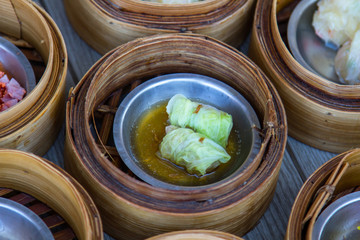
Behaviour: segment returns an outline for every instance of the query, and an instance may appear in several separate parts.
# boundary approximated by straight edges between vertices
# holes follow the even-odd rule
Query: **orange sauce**
[[[157,155],[159,152],[159,146],[165,134],[165,127],[169,125],[166,110],[167,101],[157,104],[147,111],[143,113],[141,117],[132,130],[132,142],[133,150],[143,169],[149,174],[163,181],[173,184],[185,186],[197,186],[209,184],[219,180],[226,176],[228,172],[232,171],[235,165],[235,161],[239,161],[239,157],[241,146],[241,140],[237,133],[237,131],[233,129],[229,137],[229,142],[226,150],[231,157],[231,159],[226,163],[221,165],[211,172],[201,177],[189,174],[184,168],[177,165],[168,160],[160,159]]]

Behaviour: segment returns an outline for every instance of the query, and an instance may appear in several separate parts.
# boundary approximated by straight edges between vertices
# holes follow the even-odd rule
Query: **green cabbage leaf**
[[[166,134],[161,143],[159,148],[161,156],[180,166],[184,167],[188,173],[202,176],[216,168],[219,164],[228,162],[231,158],[224,148],[212,140],[202,134],[194,132],[192,129],[186,128],[180,128],[171,125],[166,128]]]
[[[188,99],[184,96],[180,94],[175,94],[169,101],[167,105],[166,110],[169,116],[170,124],[184,128],[185,127],[191,128],[196,132],[203,134],[207,137],[211,139],[225,148],[227,146],[228,140],[231,130],[233,126],[232,116],[227,113],[208,105],[192,101]]]

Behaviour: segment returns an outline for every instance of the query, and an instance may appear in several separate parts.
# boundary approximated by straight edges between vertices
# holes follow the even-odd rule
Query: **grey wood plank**
[[[338,154],[336,154],[320,150],[309,146],[294,139],[295,138],[288,137],[288,151],[293,155],[292,157],[294,161],[299,173],[304,181],[317,169],[323,164],[332,158]]]
[[[288,219],[290,215],[291,209],[294,201],[303,183],[302,179],[298,173],[296,168],[290,155],[286,151],[285,153],[281,168],[277,185],[273,199],[269,206],[267,210],[253,230],[246,234],[243,238],[249,240],[257,240],[284,239],[286,231]]]
[[[64,168],[63,150],[64,150],[65,130],[65,126],[63,123],[63,125],[58,136],[53,145],[43,157],[44,158],[56,164],[62,168]]]
[[[101,55],[84,42],[72,27],[68,19],[64,8],[63,1],[57,0],[37,0],[41,3],[57,24],[61,31],[66,43],[68,51],[69,59],[69,70],[71,74],[72,74],[76,84],[89,69],[101,56]]]

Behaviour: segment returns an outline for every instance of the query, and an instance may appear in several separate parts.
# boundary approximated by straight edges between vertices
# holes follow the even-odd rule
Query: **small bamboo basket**
[[[87,193],[80,184],[62,169],[48,161],[35,155],[17,150],[0,149],[0,196],[20,203],[28,207],[43,219],[53,233],[55,240],[60,239],[75,239],[73,238],[88,240],[103,239],[102,225],[99,214],[95,205]]]
[[[281,97],[285,106],[289,124],[289,135],[311,146],[324,150],[332,152],[343,152],[360,145],[360,85],[341,85],[327,80],[309,71],[298,63],[292,56],[281,35],[285,25],[285,28],[292,9],[298,1],[276,1],[260,0],[257,4],[255,18],[252,31],[252,38],[249,53],[250,57],[262,68],[273,82]],[[292,7],[283,9],[284,12],[276,13],[288,3]]]
[[[180,34],[164,34],[137,39],[112,50],[94,65],[71,92],[67,103],[65,157],[65,167],[87,190],[95,201],[102,216],[105,232],[118,239],[140,239],[171,231],[197,229],[212,229],[242,235],[251,229],[262,215],[271,201],[274,192],[287,138],[286,118],[282,104],[276,91],[266,77],[256,66],[237,50],[217,40],[200,35]],[[261,148],[256,157],[257,165],[247,170],[247,178],[233,177],[220,186],[186,191],[162,189],[152,186],[140,180],[124,165],[111,141],[111,134],[114,115],[122,98],[138,85],[152,77],[175,72],[197,73],[215,78],[228,84],[241,93],[250,103],[257,113],[262,125],[261,133],[263,137]],[[93,134],[94,126],[97,126],[97,134]]]
[[[360,191],[360,149],[355,149],[341,154],[331,159],[314,172],[306,181],[299,192],[292,208],[289,220],[285,239],[290,240],[311,239],[311,235],[316,219],[327,205],[339,198],[354,191]]]
[[[104,54],[119,45],[137,38],[155,34],[187,32],[188,33],[196,33],[210,36],[237,47],[241,44],[248,34],[251,23],[255,2],[255,0],[209,0],[187,4],[166,4],[142,1],[140,0],[112,0],[108,1],[102,0],[65,0],[64,2],[68,17],[73,26],[80,36],[91,46],[100,53]]]
[[[186,231],[179,231],[167,233],[159,235],[146,239],[147,240],[241,240],[243,239],[234,235],[218,231],[204,230],[188,230]]]
[[[3,35],[11,38],[19,47],[22,46],[27,51],[32,50],[39,54],[39,59],[34,63],[34,59],[30,59],[33,65],[38,81],[36,86],[31,92],[27,94],[23,100],[8,110],[0,113],[0,147],[18,149],[35,153],[39,155],[45,154],[56,138],[58,132],[63,122],[64,115],[65,87],[65,81],[67,70],[67,54],[65,44],[61,34],[55,23],[46,12],[32,1],[14,0],[0,0],[0,31]]]

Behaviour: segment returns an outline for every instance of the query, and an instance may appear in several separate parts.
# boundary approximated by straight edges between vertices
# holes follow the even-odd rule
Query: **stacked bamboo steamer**
[[[71,227],[78,239],[84,239],[88,240],[103,239],[102,225],[99,214],[95,205],[87,193],[78,182],[62,169],[50,162],[35,155],[17,150],[12,150],[0,149],[0,194],[3,187],[7,188],[25,193],[44,203],[54,211],[58,213]],[[34,210],[36,206],[32,206]]]
[[[290,240],[311,239],[311,235],[315,222],[317,218],[329,203],[334,201],[340,197],[355,191],[359,191],[360,183],[360,149],[355,149],[341,154],[331,159],[315,171],[305,182],[298,194],[293,205],[289,220],[285,239]]]
[[[173,33],[183,32],[204,34],[225,42],[236,47],[240,45],[246,37],[252,20],[255,0],[209,0],[187,4],[166,4],[142,1],[140,0],[112,0],[108,1],[102,0],[66,0],[64,2],[68,17],[74,28],[83,39],[96,50],[103,54],[123,43],[142,37],[154,34]]]
[[[65,167],[87,190],[94,200],[102,216],[105,232],[119,239],[142,239],[166,232],[190,229],[211,229],[243,235],[253,227],[265,211],[271,200],[275,189],[287,138],[287,128],[284,109],[275,89],[261,70],[246,57],[232,47],[212,38],[200,35],[180,34],[163,34],[137,39],[112,50],[100,59],[87,73],[70,93],[67,105],[66,124]],[[118,105],[122,98],[139,84],[155,76],[176,72],[188,72],[210,76],[226,83],[241,93],[250,103],[255,110],[262,124],[260,131],[263,137],[261,148],[256,157],[258,164],[245,181],[234,178],[224,183],[221,188],[206,188],[199,190],[179,191],[154,187],[136,178],[126,167],[120,159],[114,146],[109,143],[109,135],[112,130],[112,121]]]
[[[281,37],[277,20],[277,7],[282,7],[288,3],[296,3],[296,1],[276,1],[260,0],[257,4],[255,18],[252,31],[252,38],[249,53],[250,57],[262,68],[273,82],[281,97],[285,107],[289,124],[289,135],[311,146],[324,150],[332,152],[343,152],[360,145],[360,85],[341,85],[327,80],[309,71],[299,64],[292,56]]]
[[[0,0],[0,32],[4,35],[17,39],[23,40],[30,44],[41,56],[46,66],[41,78],[34,89],[20,102],[8,110],[0,113],[0,148],[14,148],[32,152],[41,155],[45,154],[56,138],[58,132],[63,122],[64,113],[65,81],[67,70],[67,54],[65,44],[61,34],[55,23],[44,10],[31,1],[15,0]]]

